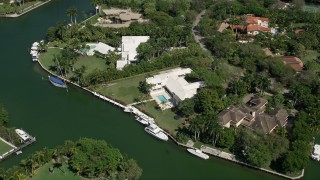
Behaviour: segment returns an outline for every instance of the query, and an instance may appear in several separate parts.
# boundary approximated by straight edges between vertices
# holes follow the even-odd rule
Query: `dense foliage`
[[[19,145],[20,144],[18,135],[15,132],[15,128],[11,128],[5,127],[6,123],[8,123],[9,119],[9,115],[7,111],[4,106],[0,104],[0,137],[6,140],[6,141],[10,142],[15,145]]]
[[[179,115],[186,118],[186,122],[179,129],[176,136],[180,141],[184,142],[189,138],[231,151],[240,159],[246,162],[257,166],[274,168],[279,171],[288,172],[298,172],[307,165],[312,134],[306,132],[318,132],[320,125],[320,77],[320,57],[305,63],[303,72],[297,73],[289,66],[284,64],[278,57],[267,56],[262,49],[267,48],[274,54],[301,57],[310,51],[319,52],[320,42],[320,13],[314,13],[303,11],[299,0],[293,2],[294,6],[284,10],[273,8],[274,0],[245,0],[223,1],[189,0],[176,0],[172,1],[160,0],[112,0],[104,2],[107,7],[129,7],[142,13],[144,17],[150,19],[148,23],[132,23],[129,28],[121,28],[117,29],[96,27],[89,24],[67,26],[67,22],[62,22],[48,29],[47,39],[56,44],[68,44],[64,51],[72,51],[83,48],[85,43],[100,41],[115,47],[119,47],[122,35],[149,35],[151,40],[138,46],[138,62],[127,66],[121,71],[115,70],[114,65],[117,57],[113,55],[105,57],[108,67],[106,71],[96,70],[83,77],[84,68],[79,69],[72,79],[85,86],[96,85],[114,80],[170,67],[191,67],[194,71],[185,78],[189,81],[205,81],[206,87],[201,89],[195,97],[181,102],[174,110]],[[246,129],[223,129],[217,122],[217,114],[230,105],[241,104],[243,96],[249,93],[253,93],[263,96],[270,94],[267,111],[277,108],[284,108],[296,113],[292,113],[292,128],[278,128],[276,132],[269,135],[262,134]],[[272,26],[278,29],[278,34],[261,33],[253,37],[239,34],[229,29],[219,32],[218,28],[222,22],[229,18],[231,24],[239,24],[238,16],[244,17],[248,14],[269,18]],[[207,7],[207,12],[195,29],[203,37],[202,41],[212,55],[202,49],[196,44],[191,32],[192,23],[197,13]],[[61,72],[75,72],[73,65],[79,55],[63,52],[58,60]],[[149,88],[145,82],[141,82],[139,88],[143,93],[148,93]],[[248,38],[253,38],[253,42],[242,44],[237,41]],[[273,164],[283,165],[280,167]],[[98,0],[93,3],[98,4]]]
[[[54,167],[53,171],[58,167],[61,171],[65,171],[65,168],[69,168],[73,172],[85,178],[95,178],[118,179],[126,179],[131,180],[138,179],[142,173],[142,169],[137,165],[136,160],[130,159],[126,156],[121,154],[118,149],[115,149],[104,141],[86,138],[82,138],[76,142],[71,141],[67,141],[62,145],[54,149],[45,148],[42,150],[38,151],[31,155],[26,159],[21,161],[20,165],[9,169],[0,169],[0,179],[6,179],[11,176],[14,179],[24,179],[35,176],[39,168],[47,163],[53,162]]]

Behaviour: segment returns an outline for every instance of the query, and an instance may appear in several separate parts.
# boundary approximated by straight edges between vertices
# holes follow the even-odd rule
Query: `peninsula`
[[[221,157],[290,179],[301,178],[310,156],[313,133],[317,133],[319,128],[319,109],[318,92],[319,77],[318,48],[320,37],[317,31],[319,22],[318,13],[306,11],[298,4],[289,3],[284,7],[278,7],[279,2],[262,1],[225,1],[205,2],[176,0],[167,4],[147,3],[141,0],[141,4],[121,1],[102,2],[94,1],[93,6],[97,7],[97,14],[83,23],[76,23],[77,11],[69,8],[70,24],[62,22],[48,29],[47,36],[49,43],[39,45],[39,61],[44,69],[66,80],[109,99],[114,100],[122,106],[133,106],[150,117],[179,144],[188,147],[200,148],[203,152]],[[139,17],[147,21],[138,21],[137,16],[127,17],[128,11],[134,14],[143,13]],[[129,7],[113,14],[105,14],[111,9]],[[123,24],[130,20],[129,26],[118,27],[108,26],[108,24]]]

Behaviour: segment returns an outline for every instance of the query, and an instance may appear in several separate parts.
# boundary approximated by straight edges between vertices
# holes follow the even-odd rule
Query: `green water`
[[[16,164],[31,153],[44,147],[53,147],[68,139],[77,139],[81,137],[91,137],[105,140],[138,161],[139,165],[143,168],[143,175],[141,179],[197,179],[278,179],[278,177],[244,167],[236,164],[212,157],[206,161],[188,154],[185,149],[181,148],[170,142],[162,142],[145,133],[142,126],[135,121],[129,114],[125,114],[119,109],[94,97],[90,94],[71,86],[68,91],[53,87],[46,79],[47,74],[41,70],[38,64],[32,62],[28,49],[35,40],[43,39],[48,27],[63,19],[68,20],[65,13],[68,7],[75,6],[82,12],[89,12],[92,8],[89,1],[83,0],[56,0],[51,3],[17,19],[0,19],[0,100],[7,108],[11,116],[9,125],[24,129],[36,137],[38,141],[33,145],[23,150],[23,153],[1,163],[1,167],[9,167]],[[319,175],[320,163],[312,162],[306,170],[306,179],[315,179],[316,175]]]

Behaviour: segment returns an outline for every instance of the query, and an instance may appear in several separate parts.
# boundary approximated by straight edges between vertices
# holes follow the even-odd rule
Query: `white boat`
[[[30,53],[32,56],[32,61],[38,61],[38,52],[39,48],[38,50],[39,46],[39,43],[38,42],[34,42],[32,45],[30,52]]]
[[[24,131],[20,129],[15,129],[15,131],[21,139],[23,141],[28,141],[30,139],[30,135],[29,135]]]
[[[193,149],[189,148],[188,150],[187,148],[187,151],[194,155],[195,155],[203,159],[209,159],[209,156],[201,151],[202,150],[197,149]]]
[[[146,120],[138,116],[135,116],[135,119],[142,124],[147,125],[150,123]]]
[[[127,106],[124,108],[124,112],[132,112],[131,106]]]
[[[311,155],[312,159],[319,161],[320,161],[320,145],[316,144],[315,143],[312,154]]]
[[[149,126],[145,127],[145,131],[150,134],[161,140],[167,141],[168,140],[168,136],[163,132],[161,128],[160,128],[155,124],[150,124]]]

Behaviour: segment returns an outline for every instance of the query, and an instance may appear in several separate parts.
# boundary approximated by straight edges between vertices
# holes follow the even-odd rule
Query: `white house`
[[[146,79],[147,84],[152,84],[153,86],[150,93],[152,97],[155,93],[157,95],[154,97],[164,96],[168,93],[170,96],[171,101],[173,104],[177,104],[187,98],[191,98],[195,95],[197,94],[197,89],[205,86],[203,82],[198,82],[190,83],[185,80],[185,75],[190,73],[193,71],[189,68],[176,68],[168,71],[160,72],[160,74],[154,76]]]
[[[149,37],[150,36],[122,36],[121,53],[121,60],[117,61],[117,69],[121,70],[125,65],[137,61],[136,55],[137,56],[137,50],[136,50],[141,43],[144,43],[148,41]]]

